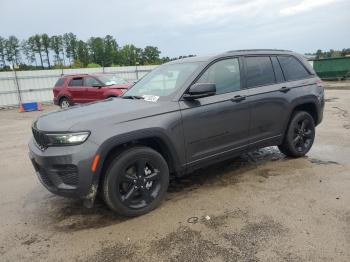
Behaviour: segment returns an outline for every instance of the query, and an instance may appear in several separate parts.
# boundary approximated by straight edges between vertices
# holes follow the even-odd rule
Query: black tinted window
[[[55,87],[62,86],[63,86],[64,82],[64,79],[62,78],[60,79],[56,82]]]
[[[81,78],[74,78],[70,81],[69,86],[83,86],[83,79]]]
[[[240,73],[239,62],[237,58],[227,59],[219,61],[210,66],[200,78],[197,82],[200,83],[216,83],[216,93],[221,94],[235,91],[240,90]]]
[[[302,79],[308,77],[309,75],[308,71],[305,68],[295,57],[289,56],[278,56],[278,59],[280,63],[285,77],[287,81]]]
[[[284,82],[284,78],[283,73],[281,69],[280,65],[277,59],[277,57],[271,57],[271,59],[273,66],[276,78],[276,82],[279,83]]]
[[[272,66],[271,61],[269,57],[246,57],[247,73],[247,87],[252,87],[266,85],[275,83],[275,79],[274,72]]]

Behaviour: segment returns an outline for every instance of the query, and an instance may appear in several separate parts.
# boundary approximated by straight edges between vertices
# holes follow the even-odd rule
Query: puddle
[[[334,161],[328,161],[312,158],[308,158],[309,161],[314,164],[321,165],[329,165],[333,164],[335,165],[339,165],[339,163]]]
[[[277,172],[269,169],[258,169],[260,170],[256,170],[256,174],[265,178],[268,178],[272,176],[277,176],[281,174]]]
[[[329,98],[327,98],[326,97],[325,102],[333,102],[339,100],[339,98],[337,97],[333,97]]]
[[[243,172],[253,169],[266,162],[281,160],[287,158],[278,149],[277,147],[268,147],[247,153],[233,159],[228,160],[203,168],[181,177],[174,177],[170,182],[168,193],[175,193],[185,191],[191,191],[205,185],[216,186],[223,186],[231,184],[239,183]],[[267,176],[276,175],[272,173],[265,175]]]
[[[336,114],[341,117],[344,118],[348,118],[349,116],[348,111],[339,107],[334,106],[331,108],[337,109],[338,111]]]

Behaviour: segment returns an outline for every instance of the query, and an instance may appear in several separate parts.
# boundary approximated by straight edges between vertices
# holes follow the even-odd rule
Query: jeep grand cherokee
[[[166,193],[169,181],[169,174],[179,176],[199,168],[258,148],[276,145],[286,156],[297,157],[304,156],[310,149],[314,141],[316,127],[322,120],[324,101],[324,91],[322,83],[303,56],[290,51],[276,50],[242,50],[227,52],[216,56],[187,58],[170,62],[159,66],[139,81],[121,97],[90,104],[78,106],[40,116],[32,125],[33,137],[29,144],[31,160],[42,184],[50,191],[59,195],[83,199],[86,205],[92,205],[97,193],[100,192],[108,206],[117,213],[127,216],[137,216],[150,211],[158,206]]]

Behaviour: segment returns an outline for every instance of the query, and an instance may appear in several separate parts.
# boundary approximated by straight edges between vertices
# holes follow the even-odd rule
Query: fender
[[[107,91],[103,93],[103,95],[105,99],[112,96],[117,97],[121,96],[123,94],[120,90],[116,89],[112,90],[114,89],[110,90],[107,90]]]
[[[58,94],[57,99],[58,104],[60,100],[63,96],[64,97],[68,98],[69,101],[73,103],[72,97],[70,93],[66,92],[62,92]]]
[[[183,169],[178,156],[178,153],[172,144],[169,138],[161,128],[151,128],[147,129],[141,130],[131,132],[124,134],[117,135],[108,139],[104,142],[100,146],[96,154],[99,154],[101,159],[95,172],[96,176],[92,179],[96,182],[98,182],[101,175],[102,168],[105,161],[107,157],[109,152],[114,148],[123,144],[137,140],[151,138],[157,138],[161,140],[166,146],[170,154],[170,156],[174,165],[174,169],[178,172],[183,172],[182,168]]]
[[[317,117],[318,121],[316,122],[319,122],[321,106],[319,101],[316,95],[315,95],[312,94],[301,97],[299,97],[293,100],[291,103],[290,109],[288,113],[288,119],[287,117],[286,122],[284,125],[284,130],[283,134],[284,134],[287,128],[291,117],[296,107],[297,107],[304,104],[312,104],[315,106],[316,110]]]

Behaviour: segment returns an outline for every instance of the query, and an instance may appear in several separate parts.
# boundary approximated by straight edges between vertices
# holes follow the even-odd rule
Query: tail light
[[[320,87],[324,87],[324,84],[322,80],[317,80],[316,83],[317,86]]]

